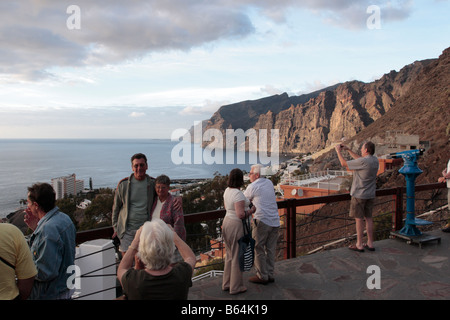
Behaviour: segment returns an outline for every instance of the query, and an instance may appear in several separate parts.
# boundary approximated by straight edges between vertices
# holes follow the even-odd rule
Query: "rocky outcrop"
[[[430,146],[419,160],[419,166],[424,172],[418,176],[416,184],[435,183],[450,158],[450,47],[440,55],[439,59],[431,60],[416,76],[416,80],[410,84],[406,92],[400,92],[395,104],[379,119],[352,138],[356,146],[364,140],[373,140],[379,137],[384,138],[387,131],[394,130],[400,130],[407,134],[419,135],[421,141],[429,141]],[[401,174],[396,179],[390,178],[388,183],[384,187],[390,187],[403,184],[405,179]],[[318,159],[324,166],[331,159]],[[316,170],[320,170],[318,162]]]
[[[365,83],[358,81],[351,81],[320,90],[307,95],[289,97],[286,93],[257,100],[248,101],[222,106],[204,125],[204,130],[213,128],[221,131],[225,137],[226,129],[241,129],[245,131],[252,128],[256,130],[264,129],[268,130],[279,129],[279,150],[283,153],[305,153],[318,151],[344,138],[352,137],[380,118],[390,110],[396,101],[406,93],[424,68],[437,60],[431,60],[417,61],[403,68],[399,72],[392,71],[381,78],[371,83]],[[202,146],[206,146],[210,143],[204,141]],[[270,143],[263,149],[270,149]],[[257,149],[261,149],[259,145]]]
[[[28,227],[24,221],[24,218],[25,212],[23,209],[19,209],[7,215],[7,217],[3,219],[3,222],[8,223],[10,223],[18,227],[24,234],[28,231]]]

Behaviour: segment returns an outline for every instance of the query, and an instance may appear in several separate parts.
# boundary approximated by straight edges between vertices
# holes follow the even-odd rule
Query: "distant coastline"
[[[148,174],[155,177],[161,174],[166,174],[174,181],[183,179],[190,180],[194,179],[201,180],[213,178],[216,173],[226,175],[233,169],[237,167],[248,172],[252,163],[248,163],[248,153],[245,153],[247,163],[239,164],[206,164],[185,164],[175,165],[171,158],[172,148],[179,143],[166,139],[60,139],[56,138],[50,139],[22,139],[0,139],[0,203],[0,219],[5,217],[19,208],[19,200],[26,198],[27,187],[37,182],[49,182],[53,178],[69,175],[75,173],[78,179],[85,180],[85,188],[92,177],[94,188],[115,188],[118,182],[131,174],[130,157],[135,153],[141,152],[147,155],[149,163]],[[193,151],[197,148],[203,153],[201,146],[192,143]]]

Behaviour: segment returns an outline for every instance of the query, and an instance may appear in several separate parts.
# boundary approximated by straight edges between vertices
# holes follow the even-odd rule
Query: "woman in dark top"
[[[189,289],[192,285],[191,279],[196,260],[194,254],[187,244],[165,223],[159,219],[145,223],[138,231],[133,241],[122,260],[119,266],[117,273],[118,278],[121,283],[126,298],[130,300],[141,300],[145,299],[162,300],[178,300],[187,299]],[[184,261],[173,265],[170,264],[175,247],[178,249]],[[136,252],[141,262],[145,265],[145,269],[136,270],[132,266]]]

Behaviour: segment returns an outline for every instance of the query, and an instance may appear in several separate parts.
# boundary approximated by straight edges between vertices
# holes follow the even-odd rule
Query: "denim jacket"
[[[29,299],[58,299],[67,295],[69,290],[66,283],[70,273],[67,273],[67,268],[74,264],[75,257],[76,235],[76,230],[70,218],[56,207],[46,213],[39,222],[36,229],[31,236],[29,241],[34,262],[38,271]]]

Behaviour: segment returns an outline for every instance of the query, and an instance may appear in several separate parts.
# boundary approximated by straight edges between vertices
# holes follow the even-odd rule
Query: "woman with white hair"
[[[158,300],[187,300],[189,288],[193,285],[191,279],[196,260],[194,254],[187,244],[162,220],[157,219],[155,220],[146,222],[137,232],[133,241],[122,260],[118,268],[117,276],[122,286],[126,298],[130,300],[145,300],[149,299]],[[176,246],[184,261],[171,265],[171,259]],[[136,252],[146,268],[138,270],[133,268],[133,262]]]

